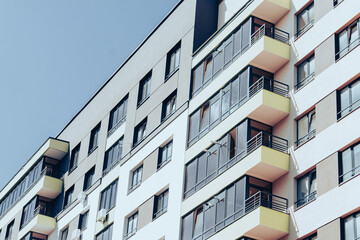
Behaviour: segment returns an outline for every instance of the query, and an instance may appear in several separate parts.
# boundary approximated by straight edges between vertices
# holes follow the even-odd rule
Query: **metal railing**
[[[302,145],[314,137],[315,137],[316,133],[316,129],[314,129],[304,136],[300,138],[295,142],[297,148],[298,147]]]
[[[360,174],[360,165],[346,172],[339,176],[339,182],[341,183],[350,179]]]
[[[295,86],[295,90],[297,90],[304,86],[305,85],[313,80],[315,76],[315,72],[314,72],[310,74],[306,77],[298,82]]]
[[[301,29],[295,34],[296,39],[297,38],[299,37],[314,25],[314,19],[313,19]]]
[[[153,214],[153,219],[157,218],[158,217],[163,214],[163,213],[167,211],[167,206],[160,209],[160,210]]]
[[[267,36],[274,39],[284,43],[287,44],[289,44],[289,33],[266,24],[263,24],[262,26],[251,35],[251,46],[253,45],[260,39],[264,36]]]
[[[107,168],[103,170],[102,175],[103,176],[105,176],[107,174],[113,169],[120,163],[121,157],[118,157],[117,159],[108,166],[107,167]]]
[[[298,208],[316,199],[317,193],[317,191],[316,190],[311,193],[301,198],[295,202],[296,208]]]
[[[335,55],[335,59],[337,60],[345,55],[349,52],[354,48],[360,44],[360,37],[354,40],[354,41],[350,43],[345,47],[337,53]]]
[[[288,151],[288,142],[287,140],[273,135],[265,132],[261,131],[247,142],[247,154],[248,154],[252,152],[256,149],[261,146],[265,146],[281,152],[287,153]]]
[[[285,84],[269,78],[262,76],[261,78],[250,86],[248,92],[249,98],[250,98],[262,89],[270,91],[283,96],[288,97],[289,87],[289,86]]]
[[[346,116],[359,107],[360,107],[360,98],[348,106],[337,113],[337,118],[339,119],[345,116]]]
[[[267,192],[259,191],[245,200],[245,214],[246,214],[252,211],[261,206],[285,213],[288,213],[288,200],[285,198],[268,193]]]

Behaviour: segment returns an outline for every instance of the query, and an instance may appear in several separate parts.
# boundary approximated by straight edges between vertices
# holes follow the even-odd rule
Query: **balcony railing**
[[[298,147],[302,145],[311,139],[315,137],[316,133],[316,129],[314,129],[304,136],[300,138],[295,142],[297,148]]]
[[[250,46],[254,45],[256,42],[264,36],[267,36],[274,39],[284,43],[287,44],[289,44],[289,33],[266,24],[263,24],[260,28],[251,35],[251,42]]]
[[[350,179],[360,174],[360,165],[359,165],[354,168],[346,172],[339,176],[339,182],[341,183]]]
[[[337,60],[345,55],[360,44],[360,37],[356,39],[350,43],[345,47],[337,53],[335,55],[335,59]]]
[[[252,211],[261,206],[285,213],[288,213],[288,200],[285,198],[268,193],[267,192],[259,191],[247,199],[245,201],[245,214],[246,214]]]
[[[240,152],[235,156],[229,159],[222,165],[217,164],[217,168],[216,168],[215,172],[209,175],[201,181],[197,182],[194,187],[191,188],[184,192],[184,200],[199,190],[219,175],[226,171],[230,167],[239,162],[251,153],[261,146],[265,146],[284,153],[288,152],[288,140],[273,135],[265,132],[259,132],[259,133],[248,141],[247,140],[247,145],[246,149]]]
[[[299,200],[295,202],[296,208],[298,208],[310,202],[315,200],[317,195],[317,191],[316,190],[311,193],[299,199]]]
[[[250,98],[261,90],[263,89],[266,90],[270,91],[288,98],[289,86],[285,84],[269,78],[262,76],[259,80],[252,84],[249,88],[249,98]]]
[[[337,118],[339,119],[346,116],[359,107],[360,107],[360,97],[359,99],[355,101],[348,106],[337,113]]]
[[[295,34],[296,39],[297,38],[299,37],[314,25],[314,19],[312,20],[301,29]]]
[[[295,85],[295,90],[298,90],[305,85],[313,80],[315,76],[315,72],[314,72],[310,74],[306,77],[298,82],[299,83]]]
[[[217,120],[205,127],[196,135],[188,141],[188,148],[195,143],[203,136],[226,118],[233,112],[239,108],[260,91],[264,89],[282,96],[288,97],[289,86],[285,84],[269,78],[263,76],[259,79],[248,88],[247,93],[245,97],[239,98],[238,102],[234,104],[227,109],[226,110],[222,109],[220,114]],[[223,103],[224,101],[223,97],[221,97],[219,106],[226,106],[227,102]]]

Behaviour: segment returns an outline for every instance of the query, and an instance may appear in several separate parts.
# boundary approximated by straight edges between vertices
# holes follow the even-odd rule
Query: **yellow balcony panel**
[[[34,192],[32,189],[32,193],[33,192],[37,193],[33,195],[39,195],[50,199],[54,199],[61,193],[63,184],[63,181],[59,179],[52,177],[44,175],[39,179],[39,181],[34,185]]]
[[[287,154],[273,149],[265,146],[261,146],[256,150],[243,159],[246,165],[253,166],[246,171],[246,174],[265,180],[272,182],[285,174],[289,171],[290,156]]]
[[[253,10],[252,15],[256,16],[272,23],[276,23],[286,14],[290,11],[290,5],[291,1],[289,0],[263,0],[263,1],[259,3],[255,9]]]
[[[251,58],[250,64],[257,67],[274,73],[278,70],[289,61],[290,57],[290,46],[284,43],[274,39],[267,36],[262,36],[257,42],[253,44],[249,50],[250,54],[255,57]]]
[[[255,239],[270,240],[279,239],[285,236],[289,233],[289,215],[281,212],[260,206],[260,207],[254,210],[231,224],[215,234],[211,237],[207,239],[212,240],[235,240],[242,236],[250,237]]]
[[[43,151],[42,155],[50,157],[56,159],[61,160],[68,152],[69,144],[70,143],[59,140],[51,138],[49,138],[45,143],[41,149]]]
[[[267,90],[262,90],[250,99],[248,104],[249,108],[253,109],[251,113],[247,116],[253,119],[267,124],[273,126],[277,123],[284,118],[289,115],[290,107],[290,99],[286,97],[276,94]]]
[[[47,235],[51,234],[55,229],[56,227],[56,219],[51,217],[46,216],[41,214],[38,214],[21,229],[19,233],[19,237],[21,238],[30,231],[31,231]]]

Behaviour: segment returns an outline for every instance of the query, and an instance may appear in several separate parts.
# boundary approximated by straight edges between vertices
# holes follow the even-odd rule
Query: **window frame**
[[[297,188],[296,193],[296,199],[297,199],[295,203],[296,208],[299,208],[306,205],[311,202],[317,199],[317,175],[316,168],[314,168],[303,175],[296,179],[296,184]],[[307,190],[307,194],[299,199],[299,193],[300,187],[299,189],[300,181],[305,180],[306,185],[308,192]],[[311,192],[311,187],[313,186],[314,182],[313,180],[315,180],[315,190]],[[312,177],[315,176],[315,178]],[[304,202],[301,201],[304,200]]]
[[[358,78],[353,81],[341,89],[337,91],[337,118],[338,120],[343,118],[344,117],[345,117],[351,113],[356,110],[360,107],[360,95],[359,98],[354,103],[352,98],[353,94],[353,85],[358,84],[359,84],[358,88],[359,86],[360,88],[360,78]],[[341,102],[342,91],[343,91],[346,90],[348,91],[348,98],[349,104],[346,108],[342,109]],[[343,112],[348,109],[348,112],[343,113]],[[358,104],[358,106],[355,105]]]
[[[62,230],[61,231],[60,236],[60,240],[67,240],[68,236],[69,228],[68,226]]]
[[[128,238],[132,236],[137,232],[138,222],[138,217],[139,215],[137,210],[136,212],[131,215],[128,217],[127,218],[126,224],[127,223],[126,227],[126,231],[125,238]],[[132,225],[131,229],[132,228],[130,232],[129,231],[129,227],[131,221],[131,227]],[[135,221],[135,226],[136,226],[134,229],[133,225],[134,227],[134,223]],[[135,219],[136,221],[133,220]]]
[[[122,157],[123,148],[124,142],[124,136],[123,136],[118,140],[107,150],[106,151],[104,156],[103,169],[102,167],[103,176],[106,174],[117,165],[120,161]],[[118,155],[115,159],[114,156],[114,152],[116,149],[117,147],[117,153]],[[111,162],[109,162],[109,159],[111,159]],[[108,155],[111,154],[111,156]]]
[[[162,167],[172,159],[173,144],[173,140],[171,140],[162,147],[159,148],[159,154],[158,158],[157,169],[160,169]],[[163,159],[163,154],[165,150],[166,159]],[[170,151],[170,156],[168,156],[169,152]],[[170,150],[169,149],[170,147]]]
[[[176,90],[168,96],[163,102],[162,105],[161,122],[163,122],[171,116],[176,110],[177,92],[177,90]],[[169,103],[170,107],[170,112],[167,113],[167,109]]]
[[[63,209],[65,209],[72,204],[75,200],[74,198],[73,200],[74,189],[74,185],[73,185],[65,191],[63,205]]]
[[[166,189],[166,190],[159,194],[154,197],[153,217],[153,220],[157,219],[159,217],[167,211],[169,195],[169,189]]]
[[[98,148],[99,140],[99,136],[101,128],[101,122],[99,122],[92,130],[90,136],[89,147],[88,151],[88,155],[89,155],[93,152]]]
[[[139,85],[138,96],[137,107],[139,107],[150,97],[151,93],[150,91],[152,75],[152,70],[148,73],[140,80]]]
[[[356,47],[360,44],[360,18],[359,18],[354,21],[348,25],[342,30],[339,33],[335,34],[335,61],[339,60]],[[347,40],[346,46],[344,46],[341,50],[340,47],[340,37],[345,31],[346,37],[346,42]],[[351,31],[356,24],[357,32],[357,38],[354,40],[351,39],[351,35],[352,35]],[[350,46],[354,43],[356,43],[352,46]],[[358,41],[357,42],[357,43],[354,42]],[[346,51],[344,50],[347,49]]]
[[[128,94],[110,111],[110,112],[108,128],[108,136],[110,136],[118,127],[122,125],[123,122],[125,122],[127,114]],[[115,116],[113,115],[116,115],[116,118],[114,118]],[[122,117],[121,115],[122,113]]]
[[[296,147],[299,147],[303,145],[307,142],[314,138],[316,135],[316,113],[315,108],[314,108],[296,120]],[[303,136],[299,136],[299,121],[303,119],[305,117],[307,117],[307,133]],[[313,130],[310,131],[312,123],[313,124],[315,125]]]
[[[6,240],[11,239],[12,236],[14,231],[14,225],[15,219],[13,219],[7,226],[6,230],[5,237]]]
[[[166,62],[165,79],[165,83],[180,67],[181,49],[181,42],[180,40],[167,54]],[[173,55],[174,57],[174,66],[171,66]]]
[[[339,184],[346,182],[359,175],[360,173],[360,163],[358,166],[354,166],[356,165],[356,161],[354,152],[354,148],[359,147],[360,149],[360,142],[358,142],[354,144],[340,152],[339,153]],[[343,153],[347,151],[350,151],[351,161],[351,166],[352,166],[351,170],[344,173],[343,158]],[[349,178],[345,179],[344,180],[344,176],[351,172],[351,176]],[[355,171],[357,170],[358,172]]]
[[[133,147],[137,146],[139,143],[145,139],[147,135],[146,136],[147,121],[147,117],[146,117],[139,123],[138,123],[134,129],[133,143]],[[141,130],[141,139],[138,138],[139,133]]]
[[[130,179],[130,183],[129,190],[130,192],[137,188],[137,187],[141,185],[142,181],[143,173],[143,164],[140,165],[132,171],[131,172]],[[135,183],[134,180],[134,176],[137,181]]]
[[[83,187],[83,191],[85,191],[89,189],[94,183],[95,169],[95,165],[85,173],[84,178]],[[89,180],[91,176],[91,181],[89,186]]]
[[[71,154],[69,165],[69,169],[68,170],[70,174],[75,168],[76,170],[77,164],[78,166],[80,152],[81,146],[81,142],[79,143],[72,149]]]
[[[315,77],[315,54],[312,54],[304,60],[299,64],[298,64],[296,68],[297,74],[295,89],[296,91],[300,89],[312,81]],[[304,78],[300,79],[301,66],[304,66],[304,70],[306,67],[306,69],[308,73]],[[313,65],[314,69],[314,71],[313,72],[309,72],[311,71],[311,65]]]
[[[82,232],[87,229],[88,221],[89,214],[89,210],[87,210],[87,211],[79,215],[79,219],[78,228]],[[85,225],[84,222],[84,217],[85,219]]]
[[[103,190],[100,193],[100,198],[98,210],[104,209],[108,212],[112,210],[116,205],[118,188],[118,178],[111,183]]]
[[[360,215],[358,218],[355,216],[360,214],[359,210],[345,217],[341,218],[341,239],[345,239],[346,235],[345,236],[346,232],[345,223],[346,219],[350,219],[350,217],[353,221],[354,238],[357,234],[358,235],[360,236],[360,229],[357,229],[356,226],[360,224],[357,224],[357,221],[360,221]],[[356,237],[355,239],[357,239]]]
[[[296,32],[295,37],[297,38],[301,36],[312,26],[313,26],[315,18],[311,19],[310,18],[310,13],[309,15],[310,10],[312,10],[314,15],[315,8],[314,10],[314,2],[309,3],[304,9],[297,14],[296,15]],[[301,29],[299,28],[300,24],[299,23],[300,19],[299,19],[302,14],[306,14],[306,18],[307,22]]]

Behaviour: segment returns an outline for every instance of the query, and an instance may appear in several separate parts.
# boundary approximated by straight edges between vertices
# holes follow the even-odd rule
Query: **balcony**
[[[56,176],[57,176],[53,171],[47,168],[45,168],[42,173],[37,183],[35,183],[33,190],[35,194],[33,195],[37,195],[45,197],[51,199],[55,199],[62,191],[63,181],[55,177]]]
[[[190,117],[190,128],[188,146],[189,150],[187,154],[191,159],[209,145],[206,144],[213,141],[239,123],[239,121],[248,117],[254,120],[273,126],[275,125],[289,114],[290,110],[290,99],[287,97],[288,89],[287,85],[268,78],[262,77],[248,88],[246,95],[240,98],[237,103],[230,107],[226,108],[222,107],[219,114],[215,113],[214,114],[211,106],[208,114],[209,116],[218,115],[217,119],[214,120],[200,119],[199,129],[193,129],[192,126],[194,120],[193,117],[196,113],[195,111]],[[227,99],[226,93],[219,97],[219,106],[226,106],[228,99]],[[204,111],[203,108],[210,102],[214,101],[213,99],[209,99],[198,111]],[[193,111],[194,105],[190,104],[189,111]],[[207,126],[202,126],[201,123],[205,123],[208,122]],[[200,139],[204,139],[200,145]]]
[[[193,67],[191,89],[191,97],[193,98],[197,95],[215,79],[223,85],[236,74],[239,70],[244,68],[249,64],[267,71],[274,73],[290,60],[290,55],[289,34],[267,23],[260,19],[251,16],[240,28],[225,40],[211,53],[200,61],[193,60]],[[243,28],[257,29],[256,31],[247,33],[250,37],[240,40],[240,33]]]
[[[266,240],[279,239],[289,233],[289,225],[288,200],[279,196],[274,195],[264,191],[253,192],[248,198],[244,199],[235,197],[235,203],[231,203],[234,197],[232,193],[242,180],[241,180],[198,207],[194,211],[183,218],[182,240],[193,240],[208,239],[213,240],[218,239],[235,240],[243,236],[255,239],[262,239]],[[228,206],[232,206],[231,211],[223,211]],[[236,206],[233,212],[233,205]]]
[[[218,164],[215,171],[205,175],[201,181],[196,181],[193,186],[185,185],[183,207],[185,211],[200,203],[205,199],[225,187],[228,183],[236,180],[239,176],[248,175],[271,182],[273,182],[277,179],[285,174],[289,172],[290,157],[287,153],[288,149],[288,141],[265,132],[261,131],[247,142],[244,150],[237,153],[237,155],[225,161],[221,159],[217,160]],[[211,153],[210,157],[219,155],[217,150],[213,152],[210,150]],[[191,181],[190,171],[187,171],[186,180]],[[206,165],[210,165],[211,159],[209,156]],[[243,144],[236,143],[236,145],[241,145]]]
[[[246,200],[245,211],[244,215],[234,222],[225,228],[211,236],[208,240],[222,239],[231,240],[235,240],[239,238],[239,236],[244,236],[256,239],[262,239],[266,240],[279,239],[285,236],[289,233],[289,222],[290,218],[287,211],[288,205],[287,199],[260,191]]]
[[[41,234],[48,235],[52,233],[55,230],[56,226],[56,220],[54,217],[56,212],[52,209],[42,205],[39,205],[34,211],[32,217],[30,217],[28,221],[22,223],[21,228],[19,234],[19,238],[23,237],[26,234],[31,231],[32,232],[36,232]]]

